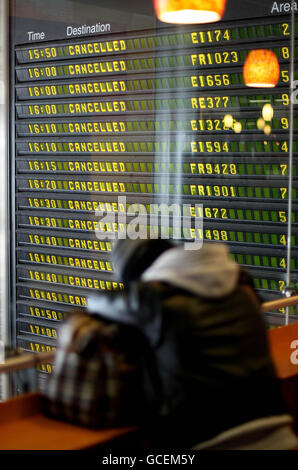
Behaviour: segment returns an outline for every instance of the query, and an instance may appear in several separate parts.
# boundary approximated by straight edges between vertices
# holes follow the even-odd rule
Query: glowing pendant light
[[[279,78],[280,71],[278,59],[273,51],[265,49],[259,49],[250,51],[248,55],[244,64],[243,73],[244,81],[246,86],[253,87],[268,87],[266,88],[274,87],[277,85]]]
[[[273,118],[274,114],[274,110],[271,104],[269,103],[268,103],[264,105],[262,109],[262,116],[265,122],[266,121],[271,121]]]
[[[207,23],[219,21],[223,15],[225,10],[226,0],[153,0],[156,14],[160,21],[171,23],[191,24],[200,23]]]

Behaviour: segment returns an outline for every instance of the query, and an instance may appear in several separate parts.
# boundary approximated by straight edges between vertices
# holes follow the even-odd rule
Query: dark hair
[[[125,284],[138,279],[147,268],[165,251],[175,246],[168,240],[158,238],[160,239],[139,239],[135,240],[127,239],[122,239],[118,240],[113,250],[112,257],[116,272],[117,280]]]

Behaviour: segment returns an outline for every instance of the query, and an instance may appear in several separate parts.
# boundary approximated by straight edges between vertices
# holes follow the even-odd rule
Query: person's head
[[[132,281],[139,279],[143,272],[165,251],[173,247],[172,241],[159,238],[157,239],[138,239],[134,240],[128,239],[119,239],[115,245],[112,254],[112,260],[115,267],[117,280],[126,284],[128,284]]]

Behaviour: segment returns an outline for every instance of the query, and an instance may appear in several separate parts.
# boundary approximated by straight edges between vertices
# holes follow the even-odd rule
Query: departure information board
[[[290,95],[289,82],[291,52],[298,61],[298,47],[290,50],[290,25],[288,15],[180,27],[166,26],[152,30],[146,29],[62,39],[17,43],[13,50],[12,97],[13,115],[11,133],[13,137],[12,156],[14,166],[12,186],[15,208],[15,260],[16,345],[30,351],[46,351],[54,348],[58,324],[74,306],[85,307],[91,292],[123,289],[115,279],[111,257],[114,241],[99,239],[95,231],[118,233],[127,227],[116,219],[114,224],[101,223],[95,211],[117,215],[126,214],[126,224],[133,218],[132,209],[141,205],[149,211],[165,197],[172,204],[178,200],[184,204],[183,217],[203,217],[203,228],[196,233],[191,229],[181,234],[188,239],[197,237],[207,241],[228,243],[232,258],[248,269],[263,300],[278,297],[286,284],[288,200],[289,115]],[[243,81],[243,65],[249,51],[261,47],[273,50],[280,63],[280,79],[276,88],[246,88]],[[293,284],[298,280],[297,242],[298,206],[297,196],[298,116],[294,114],[294,167],[291,268]],[[265,103],[271,104],[275,112],[268,133],[258,126]],[[272,324],[282,323],[282,310],[269,315]],[[43,364],[41,370],[51,372],[51,364]],[[226,114],[232,115],[232,123],[227,125]],[[155,229],[163,234],[163,227],[157,223]],[[119,203],[119,196],[125,196],[125,203]],[[143,225],[148,228],[148,221],[144,215]],[[203,204],[196,215],[196,204]],[[169,236],[176,238],[173,228]]]

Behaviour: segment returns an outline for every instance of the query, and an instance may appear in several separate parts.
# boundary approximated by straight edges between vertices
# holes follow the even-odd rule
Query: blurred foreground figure
[[[274,433],[277,450],[296,447],[298,443],[290,428],[291,420],[281,398],[269,352],[264,321],[251,279],[239,265],[232,261],[224,244],[206,243],[199,251],[185,251],[182,246],[172,247],[169,242],[161,240],[121,240],[114,250],[114,262],[118,275],[118,280],[126,284],[126,289],[118,294],[99,294],[89,299],[89,312],[137,326],[146,337],[154,353],[156,372],[156,383],[145,385],[148,407],[148,417],[147,430],[151,446],[163,448],[193,447],[210,440],[233,428],[248,424],[258,435],[258,444],[253,431],[247,448],[270,448],[270,436]]]

